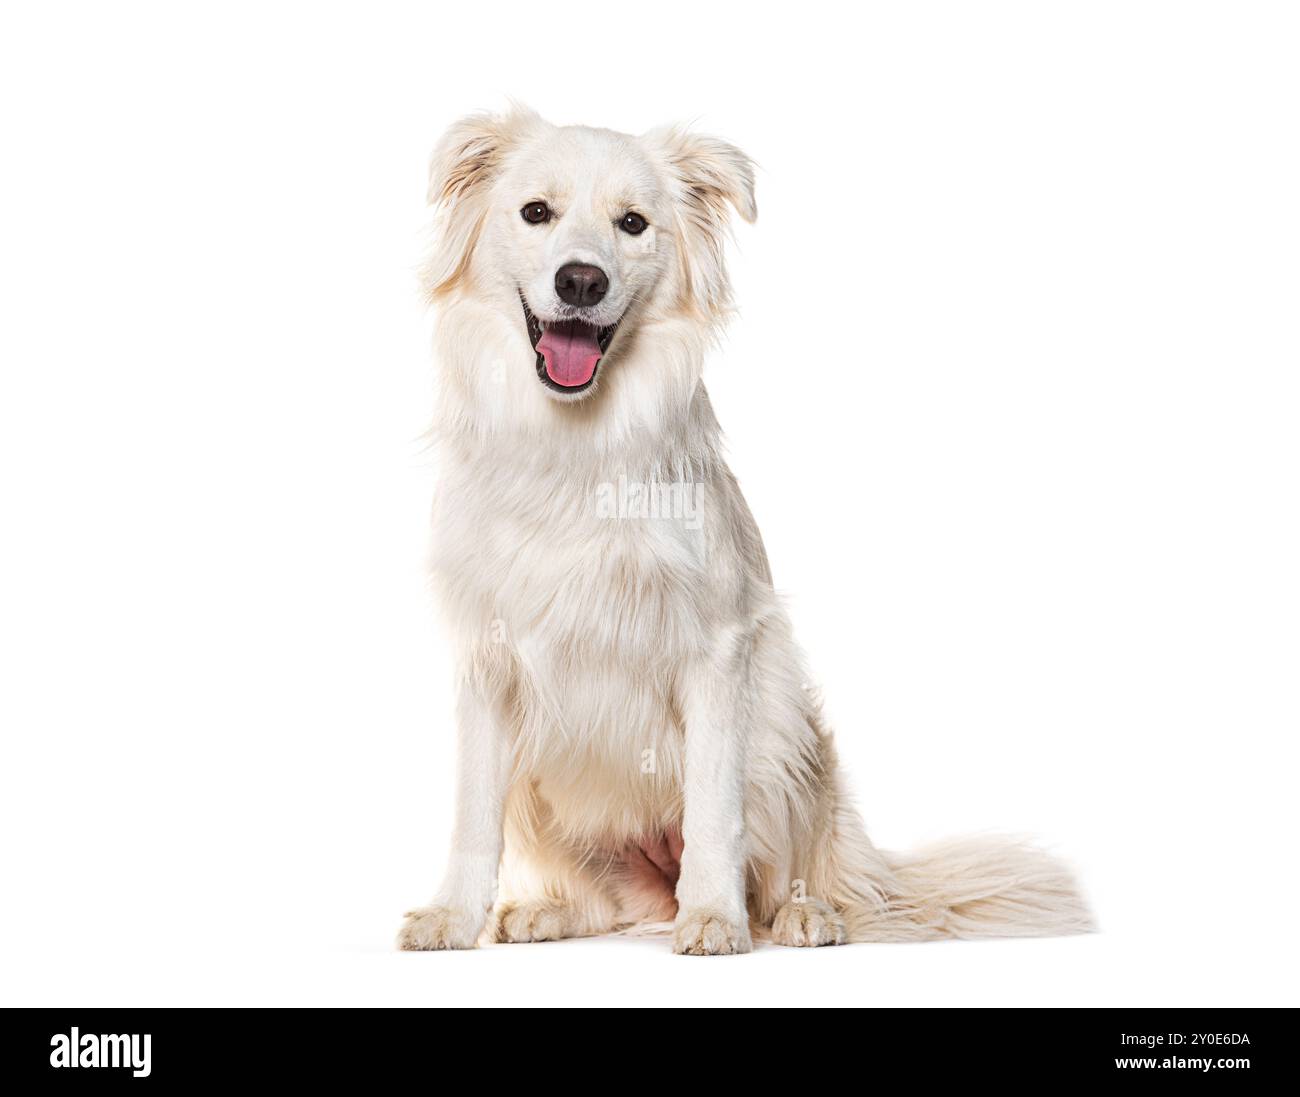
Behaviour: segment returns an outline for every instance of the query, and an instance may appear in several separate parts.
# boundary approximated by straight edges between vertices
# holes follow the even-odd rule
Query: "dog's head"
[[[503,116],[475,115],[456,123],[442,139],[432,160],[429,199],[441,208],[439,235],[425,278],[433,298],[458,296],[509,304],[518,328],[521,363],[505,362],[504,369],[525,371],[550,399],[569,403],[590,396],[607,361],[612,369],[637,328],[682,317],[707,328],[727,313],[730,293],[722,252],[731,208],[751,222],[756,215],[752,164],[739,150],[724,142],[672,128],[637,137],[599,129],[553,126],[527,110],[517,109]]]

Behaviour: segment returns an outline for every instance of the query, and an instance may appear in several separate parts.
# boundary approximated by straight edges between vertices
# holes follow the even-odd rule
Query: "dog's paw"
[[[409,911],[397,938],[397,948],[407,951],[449,950],[474,948],[481,928],[482,920],[466,911],[440,906],[431,906]]]
[[[549,941],[574,936],[572,912],[565,906],[553,903],[503,903],[497,909],[494,916],[493,940],[504,943],[519,943]]]
[[[734,922],[717,912],[698,909],[680,911],[674,926],[674,952],[678,954],[699,955],[726,955],[751,952],[752,947],[748,925],[743,922]]]
[[[817,899],[809,898],[799,902],[791,902],[782,907],[775,916],[771,932],[773,942],[779,945],[798,947],[812,947],[843,944],[846,939],[845,925],[841,916],[829,905]]]

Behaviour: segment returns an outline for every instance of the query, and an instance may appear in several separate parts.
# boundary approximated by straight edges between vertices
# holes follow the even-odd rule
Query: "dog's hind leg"
[[[492,917],[493,940],[503,943],[525,943],[595,935],[614,930],[618,906],[597,865],[586,864],[554,834],[548,809],[531,788],[521,787],[512,792],[506,816],[504,851],[501,865],[499,899]]]

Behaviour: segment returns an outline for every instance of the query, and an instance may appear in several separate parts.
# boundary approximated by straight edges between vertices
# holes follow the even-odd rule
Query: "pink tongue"
[[[567,321],[548,325],[537,345],[537,350],[543,355],[547,374],[554,383],[565,387],[577,387],[591,380],[602,353],[597,341],[597,328],[579,321]]]

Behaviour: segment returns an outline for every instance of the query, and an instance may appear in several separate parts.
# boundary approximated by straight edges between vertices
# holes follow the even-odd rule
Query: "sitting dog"
[[[1090,917],[1068,872],[1041,851],[1006,841],[959,841],[912,856],[892,856],[872,846],[844,788],[832,741],[773,585],[760,533],[721,452],[719,427],[701,379],[703,360],[731,306],[724,247],[730,213],[755,220],[753,164],[731,144],[674,128],[637,136],[584,127],[557,127],[518,107],[502,116],[471,116],[452,126],[433,155],[429,200],[440,209],[426,283],[438,315],[440,491],[435,504],[433,574],[452,626],[458,657],[458,796],[450,861],[433,903],[408,914],[397,943],[408,950],[465,949],[480,941],[539,942],[671,920],[674,951],[698,956],[747,952],[757,931],[787,946],[1080,932]]]

